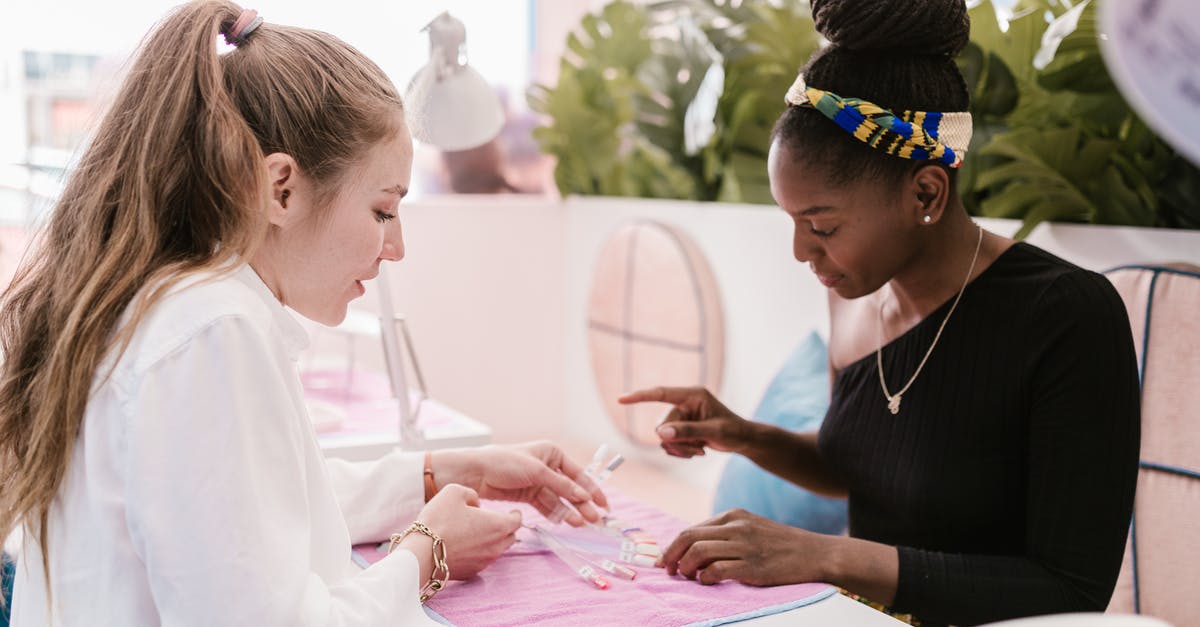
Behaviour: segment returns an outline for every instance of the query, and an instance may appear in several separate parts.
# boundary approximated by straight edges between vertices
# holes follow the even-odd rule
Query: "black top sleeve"
[[[1127,314],[1119,295],[1103,276],[1077,269],[1060,275],[1046,285],[1032,309],[1024,358],[1011,366],[1023,369],[1028,386],[1025,462],[1027,473],[1024,511],[1009,522],[1023,529],[1024,550],[1017,554],[960,553],[899,546],[900,573],[894,608],[913,613],[926,622],[972,624],[1023,616],[1073,611],[1102,611],[1109,602],[1122,561],[1135,490],[1140,436],[1140,405],[1137,366]]]
[[[1123,557],[1138,470],[1140,404],[1136,357],[1124,303],[1105,277],[1077,267],[1031,245],[1018,243],[1005,252],[968,285],[951,316],[952,299],[878,352],[882,375],[893,391],[912,381],[897,415],[889,413],[874,353],[842,369],[835,378],[830,407],[817,440],[823,461],[848,485],[850,536],[897,547],[900,569],[893,609],[913,614],[926,625],[966,625],[1048,613],[1104,609],[1109,601]]]

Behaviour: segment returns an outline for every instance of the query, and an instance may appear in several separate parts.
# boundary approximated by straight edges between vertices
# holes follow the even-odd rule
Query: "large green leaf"
[[[1007,28],[1002,28],[994,5],[991,0],[985,0],[969,10],[971,22],[971,41],[986,53],[993,54],[1005,64],[1023,91],[1036,82],[1036,70],[1033,65],[1033,58],[1041,46],[1041,38],[1048,25],[1042,12],[1030,9],[1021,12],[1007,22]]]
[[[1063,30],[1067,24],[1074,23],[1074,28],[1054,47],[1053,58],[1037,76],[1039,85],[1050,91],[1066,90],[1117,97],[1115,86],[1108,72],[1097,43],[1099,35],[1097,30],[1096,3],[1088,0],[1070,12],[1061,16],[1049,26],[1049,30]],[[1078,17],[1072,16],[1074,12],[1079,12]],[[1041,51],[1047,54],[1049,49]]]
[[[1144,193],[1146,183],[1141,173],[1120,155],[1120,141],[1092,137],[1079,127],[1066,127],[1052,130],[1022,129],[995,136],[981,153],[1005,159],[1002,163],[979,174],[975,182],[977,187],[991,192],[980,204],[983,214],[992,217],[1022,217],[1024,224],[1016,236],[1023,237],[1040,221],[1049,219],[1149,226],[1155,223],[1155,200]]]
[[[653,48],[655,53],[638,69],[637,78],[644,89],[635,94],[637,128],[641,135],[662,150],[673,156],[678,165],[684,168],[693,178],[693,187],[703,187],[705,183],[703,159],[687,149],[688,128],[686,122],[691,108],[697,100],[700,87],[711,68],[720,68],[721,58],[702,31],[695,24],[683,19],[675,19],[670,22],[659,23],[655,29],[671,30],[672,36],[656,38]],[[702,197],[711,197],[711,191],[702,192]]]
[[[723,163],[722,170],[706,173],[721,181],[717,199],[740,202],[773,204],[766,175],[766,157],[773,125],[785,108],[783,96],[800,68],[818,47],[819,40],[811,21],[806,3],[790,3],[779,7],[757,3],[744,3],[753,13],[754,19],[744,23],[708,26],[709,34],[721,32],[727,34],[726,40],[734,40],[733,31],[742,33],[738,43],[721,50],[725,60],[726,84],[718,106],[717,134],[708,147],[708,163]]]
[[[1011,71],[995,52],[986,52],[975,43],[969,43],[956,60],[971,91],[971,110],[973,115],[994,118],[1006,115],[1016,107],[1020,94],[1020,90]]]
[[[600,14],[588,14],[582,20],[579,30],[569,35],[567,45],[569,55],[563,59],[576,67],[590,65],[602,69],[612,69],[632,75],[651,53],[650,41],[645,37],[647,17],[643,9],[623,0],[619,0],[605,6]]]

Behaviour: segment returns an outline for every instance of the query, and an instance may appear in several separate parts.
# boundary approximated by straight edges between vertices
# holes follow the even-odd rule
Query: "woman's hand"
[[[682,531],[664,552],[658,563],[672,575],[678,574],[706,585],[714,584],[724,580],[734,580],[750,585],[765,586],[822,581],[826,581],[834,538],[792,527],[740,510],[732,510]]]
[[[680,388],[661,387],[631,392],[617,400],[623,404],[655,402],[674,404],[673,408],[656,429],[657,434],[661,440],[660,446],[670,455],[687,458],[703,454],[706,447],[721,451],[742,453],[749,446],[754,424],[736,415],[727,408],[705,388]]]
[[[426,504],[417,518],[443,539],[447,553],[447,562],[451,579],[466,579],[472,577],[496,560],[515,540],[515,534],[522,524],[520,512],[497,513],[479,508],[479,495],[472,489],[454,484],[446,486]],[[432,568],[432,543],[427,537],[413,532],[400,545],[412,550],[421,564],[421,584],[427,581]]]
[[[571,511],[564,520],[573,526],[581,526],[585,521],[598,522],[601,516],[595,506],[607,507],[607,500],[604,494],[584,472],[582,466],[569,459],[558,447],[549,442],[539,441],[517,445],[495,445],[469,449],[459,449],[434,452],[432,459],[435,483],[440,486],[449,483],[457,483],[474,489],[481,498],[529,503],[544,515],[549,516],[559,505],[561,496],[578,511]]]

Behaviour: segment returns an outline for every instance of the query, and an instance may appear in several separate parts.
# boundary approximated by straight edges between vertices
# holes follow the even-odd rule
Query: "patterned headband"
[[[969,112],[932,112],[904,111],[900,116],[869,102],[854,98],[844,98],[832,93],[807,86],[804,76],[800,74],[785,96],[785,102],[790,105],[814,108],[859,140],[888,154],[911,160],[933,160],[952,168],[961,166],[972,136],[972,120]]]

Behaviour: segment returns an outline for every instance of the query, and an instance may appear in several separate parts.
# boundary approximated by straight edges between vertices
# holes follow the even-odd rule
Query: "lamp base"
[[[425,450],[486,445],[492,441],[492,428],[434,399],[426,399],[422,404],[418,425],[423,435],[422,440],[402,443],[395,429],[395,405],[381,407],[349,407],[347,419],[338,430],[318,434],[318,441],[326,456],[355,461],[367,461],[376,459],[398,448],[405,450]]]
[[[390,395],[387,378],[376,372],[360,370],[312,370],[300,374],[308,404],[340,410],[344,417],[338,425],[318,431],[318,441],[327,456],[359,461],[375,459],[395,449],[418,450],[485,445],[491,441],[493,431],[490,427],[435,399],[425,397],[419,392],[410,392],[410,406],[420,408],[416,413],[419,438],[400,438],[398,400]]]

